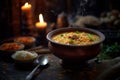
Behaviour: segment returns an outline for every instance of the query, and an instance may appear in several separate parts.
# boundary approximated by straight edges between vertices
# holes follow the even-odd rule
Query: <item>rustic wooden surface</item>
[[[49,58],[50,62],[48,67],[45,67],[47,68],[40,71],[39,69],[36,73],[36,76],[31,80],[96,80],[96,79],[99,75],[99,74],[103,72],[108,68],[111,66],[115,65],[116,64],[120,61],[120,58],[113,60],[107,60],[103,62],[98,63],[93,60],[91,60],[87,63],[90,63],[86,66],[83,66],[75,67],[72,65],[74,67],[69,66],[69,67],[62,64],[61,59],[60,59],[56,57],[52,54],[46,54]],[[19,66],[19,67],[15,65],[14,61],[9,60],[7,61],[3,60],[0,56],[0,80],[24,80],[26,76],[30,73],[34,66],[29,65],[29,66],[23,68],[23,66]],[[42,55],[44,55],[43,53]]]

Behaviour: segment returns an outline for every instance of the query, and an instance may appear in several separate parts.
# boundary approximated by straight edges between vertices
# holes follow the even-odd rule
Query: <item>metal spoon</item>
[[[43,68],[44,67],[48,64],[49,60],[48,62],[48,56],[42,56],[40,60],[38,65],[33,69],[31,73],[29,73],[25,79],[26,80],[31,80],[34,74],[39,67]],[[38,61],[37,59],[36,61]]]

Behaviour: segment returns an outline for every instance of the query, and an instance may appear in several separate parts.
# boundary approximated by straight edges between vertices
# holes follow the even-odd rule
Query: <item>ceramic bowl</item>
[[[24,44],[25,46],[25,48],[30,48],[35,46],[36,39],[34,37],[28,36],[22,36],[14,38],[14,41],[20,43]]]
[[[15,42],[5,42],[7,43],[2,43],[0,46],[0,52],[3,54],[10,55],[14,53],[16,51],[24,49],[24,44],[19,43]]]
[[[16,64],[27,65],[28,64],[32,64],[34,60],[38,57],[38,54],[35,52],[31,51],[19,50],[21,51],[16,51],[15,53],[11,55],[12,59],[14,60]]]
[[[105,38],[104,34],[103,34],[97,30],[95,30],[88,28],[76,28],[73,27],[69,28],[62,28],[54,30],[48,33],[46,37],[48,41],[48,46],[52,53],[56,56],[61,59],[65,62],[74,63],[80,63],[85,62],[95,57],[100,53],[102,46],[102,44],[105,39]],[[66,32],[70,32],[72,31],[77,31],[91,33],[99,36],[100,38],[101,39],[97,42],[93,44],[83,45],[69,45],[58,43],[52,40],[52,38],[54,35]]]

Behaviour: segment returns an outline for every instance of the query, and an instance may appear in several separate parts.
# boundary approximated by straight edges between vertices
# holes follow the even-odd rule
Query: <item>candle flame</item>
[[[28,2],[27,3],[26,1],[25,6],[28,6]]]
[[[44,22],[43,15],[41,14],[39,14],[39,19],[40,23],[43,23]]]

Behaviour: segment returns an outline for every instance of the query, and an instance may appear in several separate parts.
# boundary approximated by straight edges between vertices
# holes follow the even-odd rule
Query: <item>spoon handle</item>
[[[39,63],[32,71],[33,72],[29,73],[25,79],[26,80],[31,80],[34,74],[40,65]]]

